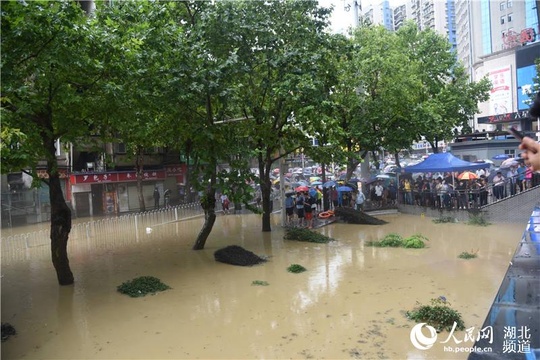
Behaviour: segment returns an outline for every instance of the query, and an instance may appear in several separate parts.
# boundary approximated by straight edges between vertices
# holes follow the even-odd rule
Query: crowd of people
[[[497,170],[492,174],[482,169],[474,173],[469,173],[469,178],[463,179],[456,173],[446,173],[436,176],[425,174],[414,178],[407,176],[402,177],[399,182],[399,203],[437,208],[456,209],[464,209],[475,208],[515,195],[532,187],[540,184],[540,179],[534,176],[531,168],[526,167],[523,162],[506,170]],[[393,190],[384,189],[382,193],[394,192],[392,184],[387,187]],[[388,200],[383,198],[383,203],[388,204]]]
[[[508,169],[496,169],[494,174],[490,174],[488,170],[481,169],[466,178],[460,176],[456,173],[447,173],[436,176],[429,174],[421,175],[413,179],[411,175],[399,177],[399,185],[393,178],[387,182],[379,180],[369,184],[364,187],[358,182],[358,188],[353,188],[349,191],[338,191],[335,186],[328,189],[330,209],[344,206],[364,210],[367,203],[373,208],[379,208],[387,206],[393,206],[398,203],[436,208],[455,209],[464,209],[477,208],[519,193],[536,186],[540,185],[540,143],[529,137],[524,137],[519,145],[522,161]],[[318,213],[322,210],[323,194],[321,187],[314,186],[305,191],[300,191],[293,193],[287,193],[285,203],[288,225],[312,228]],[[229,199],[223,193],[220,197],[223,213],[229,213]],[[540,116],[540,92],[537,97],[538,107],[538,116]],[[261,197],[259,192],[255,203],[260,206]],[[159,192],[155,198],[159,203]]]
[[[287,218],[287,225],[292,226],[296,226],[309,228],[313,228],[314,222],[314,218],[316,218],[317,214],[321,209],[322,203],[322,192],[316,188],[312,188],[311,191],[297,192],[295,196],[292,192],[286,193],[285,205]]]

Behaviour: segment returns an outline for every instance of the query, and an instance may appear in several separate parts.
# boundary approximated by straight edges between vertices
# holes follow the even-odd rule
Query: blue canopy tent
[[[403,170],[406,173],[415,173],[438,172],[459,172],[467,170],[475,170],[483,168],[488,168],[492,164],[486,163],[474,163],[465,161],[458,158],[449,153],[436,153],[429,156],[423,161],[415,165],[405,167]]]
[[[459,172],[467,170],[475,170],[483,168],[487,168],[492,165],[488,163],[474,163],[465,161],[458,158],[449,153],[436,153],[429,156],[423,161],[415,165],[404,167],[403,171],[407,173],[445,172]],[[454,178],[452,175],[452,186],[454,189]]]

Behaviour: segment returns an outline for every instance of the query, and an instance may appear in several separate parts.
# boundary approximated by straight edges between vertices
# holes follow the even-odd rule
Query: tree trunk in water
[[[272,210],[272,203],[271,194],[272,186],[270,178],[270,168],[271,164],[267,166],[262,160],[260,157],[259,162],[259,170],[262,201],[263,214],[262,215],[262,232],[271,232],[271,223],[270,218]]]
[[[50,233],[51,243],[51,253],[53,265],[56,271],[58,281],[60,285],[70,285],[74,283],[74,277],[69,265],[69,261],[67,251],[67,245],[71,228],[71,211],[65,201],[60,182],[58,171],[51,171],[52,167],[48,165],[49,181],[49,193],[51,205],[51,229]]]
[[[328,211],[330,207],[330,202],[328,188],[323,186],[322,185],[323,199],[323,209],[324,211]],[[321,165],[322,169],[321,175],[323,184],[326,183],[326,164],[322,163]]]
[[[201,200],[201,204],[205,212],[205,221],[201,230],[199,233],[195,243],[192,250],[203,250],[207,239],[211,232],[216,219],[215,208],[215,202],[216,204],[215,195],[215,190],[212,188],[210,191],[206,192],[204,196]]]
[[[217,154],[214,145],[210,144],[209,152],[212,154],[209,164],[210,173],[208,186],[207,186],[206,191],[203,197],[200,201],[205,213],[205,221],[193,247],[193,250],[202,250],[204,247],[207,239],[212,230],[216,217],[215,211],[216,197],[216,188],[215,190],[217,174]],[[207,120],[209,125],[213,125],[213,115],[210,96],[208,93],[206,99]],[[188,159],[188,165],[189,163],[189,157]]]
[[[139,204],[140,211],[142,212],[146,211],[144,198],[142,180],[143,182],[143,171],[144,157],[142,148],[138,147],[136,155],[136,170],[137,188]]]

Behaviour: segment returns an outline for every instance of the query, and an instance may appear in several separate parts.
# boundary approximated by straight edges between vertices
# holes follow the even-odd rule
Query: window
[[[507,21],[510,22],[512,21],[512,15],[514,14],[511,13],[507,15]]]
[[[512,8],[513,4],[512,5],[513,1],[514,0],[508,0],[507,3],[506,7],[508,8]]]
[[[500,24],[503,25],[505,22],[505,16],[501,16],[500,20]]]
[[[117,153],[124,154],[126,153],[126,147],[124,143],[117,143]]]
[[[501,2],[500,5],[500,9],[501,11],[505,10],[505,8],[506,2]]]

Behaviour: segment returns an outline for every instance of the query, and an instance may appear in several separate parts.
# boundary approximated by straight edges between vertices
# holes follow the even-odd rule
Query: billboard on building
[[[516,49],[516,69],[517,91],[517,110],[520,111],[529,109],[531,101],[530,95],[534,90],[534,79],[537,75],[535,62],[540,56],[540,43],[536,43]]]
[[[488,73],[488,77],[491,82],[492,86],[490,93],[490,98],[489,102],[490,108],[490,115],[496,115],[508,113],[512,111],[512,104],[511,71],[510,66],[505,67],[492,70]]]

